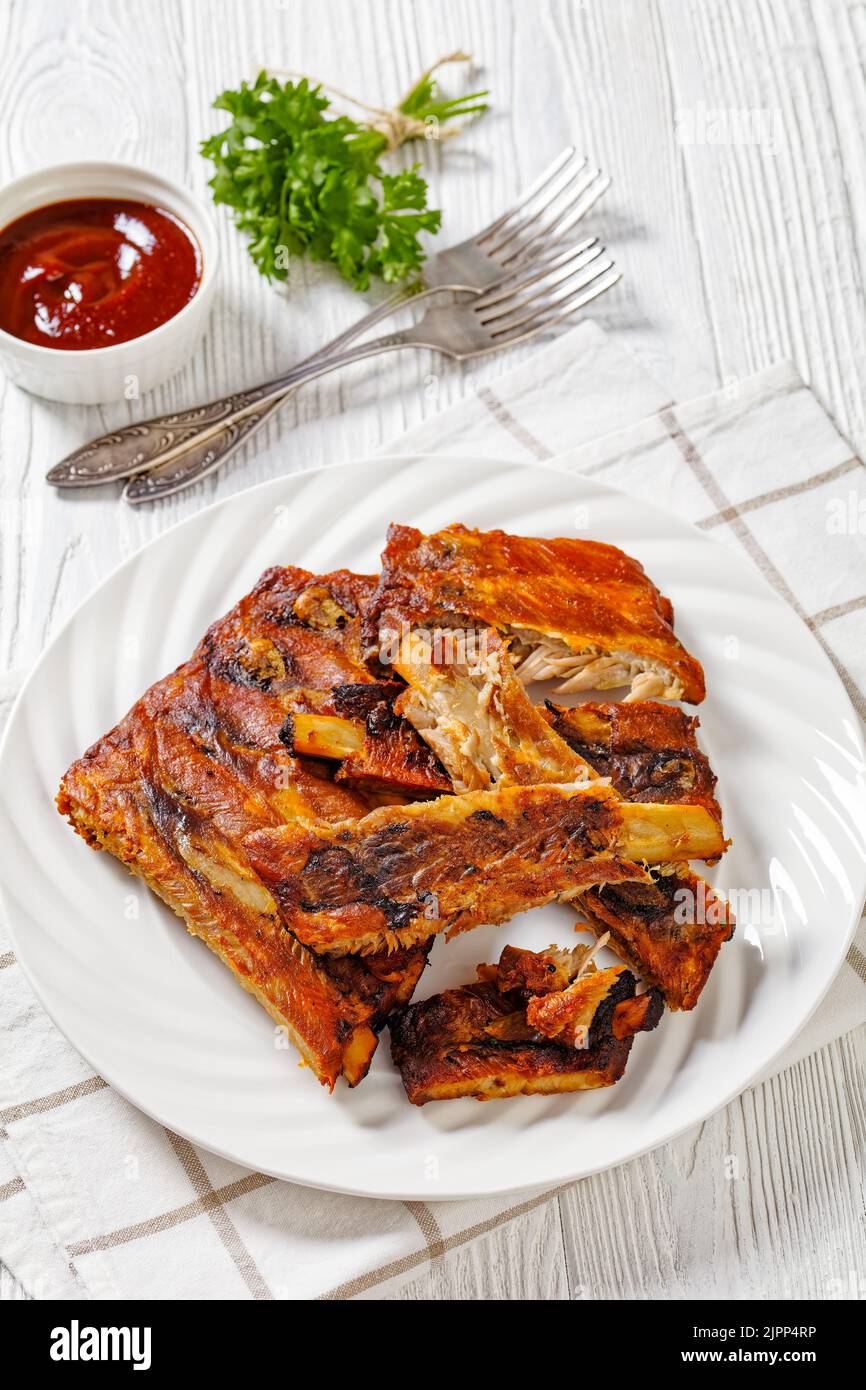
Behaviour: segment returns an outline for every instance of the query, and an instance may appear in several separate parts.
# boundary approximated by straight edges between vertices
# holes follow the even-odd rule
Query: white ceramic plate
[[[574,1178],[630,1159],[705,1117],[743,1089],[792,1038],[822,997],[846,952],[866,889],[864,745],[848,700],[819,646],[746,561],[696,530],[640,502],[574,475],[474,458],[405,458],[370,461],[291,476],[228,498],[166,533],[126,562],[83,604],[43,656],[15,706],[0,756],[0,835],[5,903],[14,949],[47,1011],[94,1068],[145,1112],[204,1147],[259,1170],[316,1187],[370,1195],[430,1200],[524,1189]],[[469,1099],[415,1109],[406,1102],[384,1038],[368,1078],[354,1093],[340,1084],[332,1097],[274,1041],[274,1025],[211,953],[108,855],[91,852],[54,810],[53,795],[67,765],[116,721],[148,685],[185,659],[208,624],[248,590],[266,565],[290,562],[321,572],[342,566],[375,571],[387,524],[392,518],[431,530],[454,520],[535,535],[579,534],[616,543],[639,558],[676,607],[678,632],[705,666],[709,696],[700,710],[702,742],[716,770],[732,848],[714,874],[717,884],[753,895],[694,1013],[667,1015],[654,1034],[637,1037],[623,1082],[596,1093],[478,1103]],[[566,908],[552,907],[436,945],[417,996],[470,980],[480,960],[495,960],[506,941],[536,947],[574,940],[574,915]],[[129,918],[129,894],[137,894],[140,916]]]

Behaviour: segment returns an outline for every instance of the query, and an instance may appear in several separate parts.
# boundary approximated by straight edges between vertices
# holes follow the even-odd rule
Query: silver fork
[[[276,410],[295,383],[295,372],[338,352],[410,300],[416,302],[445,290],[480,293],[529,260],[541,259],[581,219],[610,184],[598,169],[585,170],[587,161],[568,146],[518,200],[516,204],[474,237],[435,254],[424,266],[423,277],[399,291],[297,367],[270,382],[190,409],[173,412],[109,432],[70,454],[47,473],[47,480],[57,486],[77,487],[97,485],[136,474],[177,459],[194,445],[205,472],[216,466]],[[268,397],[268,408],[253,415],[246,413]],[[195,446],[198,439],[211,441],[210,449]],[[282,395],[272,394],[283,383]]]
[[[505,272],[532,263],[543,264],[567,239],[567,234],[610,186],[610,179],[595,169],[581,175],[586,158],[576,159],[572,149],[565,151],[515,206],[475,237],[442,252],[425,269],[425,282],[401,291],[325,347],[298,365],[304,374],[286,373],[284,392],[259,408],[259,387],[244,393],[248,401],[216,424],[206,424],[192,436],[169,446],[151,461],[148,471],[166,483],[158,495],[167,496],[201,479],[225,463],[246,440],[279,410],[293,390],[308,378],[307,368],[314,362],[331,357],[373,325],[407,303],[415,304],[446,291],[477,293],[500,282]],[[133,482],[124,489],[124,500],[135,502],[158,494],[154,486],[142,490]],[[463,283],[447,283],[449,275],[463,276]],[[174,478],[178,486],[167,485]]]
[[[520,269],[485,293],[461,296],[459,300],[445,306],[431,306],[417,323],[296,369],[291,385],[296,386],[343,366],[385,352],[406,348],[435,350],[452,359],[460,361],[488,354],[527,340],[563,321],[617,283],[621,276],[594,238],[547,261],[544,266]],[[124,490],[125,499],[134,504],[167,496],[178,491],[221,462],[221,457],[204,469],[194,450],[185,452],[173,465],[131,477]],[[267,396],[234,417],[238,429],[251,417],[256,427],[272,401],[282,399],[286,389],[284,378]]]

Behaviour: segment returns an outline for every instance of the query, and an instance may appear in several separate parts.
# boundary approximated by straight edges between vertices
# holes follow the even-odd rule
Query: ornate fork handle
[[[64,458],[48,472],[46,480],[58,486],[93,486],[141,473],[178,454],[199,435],[206,437],[238,415],[244,416],[266,400],[271,404],[300,380],[304,380],[310,367],[343,349],[410,299],[423,299],[437,292],[416,281],[412,286],[400,290],[314,354],[270,382],[191,408],[125,426],[96,438]]]
[[[342,353],[308,362],[295,369],[288,387],[281,381],[259,389],[259,396],[234,412],[229,419],[214,424],[213,428],[196,432],[200,436],[191,444],[180,443],[161,458],[158,466],[147,472],[130,477],[124,492],[124,499],[132,503],[154,500],[171,494],[202,477],[224,462],[284,399],[287,390],[347,365],[380,353],[423,344],[410,327],[359,345]]]

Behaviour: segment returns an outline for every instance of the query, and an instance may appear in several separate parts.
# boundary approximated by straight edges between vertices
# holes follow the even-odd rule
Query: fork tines
[[[516,275],[504,281],[481,302],[472,305],[472,310],[497,346],[504,346],[533,336],[563,321],[617,283],[622,276],[602,247],[594,240],[587,246],[563,255],[555,265],[529,276]],[[529,293],[523,293],[530,286]]]
[[[596,168],[586,169],[587,159],[570,146],[564,150],[519,199],[515,205],[476,236],[475,242],[486,254],[503,265],[516,269],[520,264],[545,252],[550,243],[559,243],[586,214],[610,185],[610,178]]]

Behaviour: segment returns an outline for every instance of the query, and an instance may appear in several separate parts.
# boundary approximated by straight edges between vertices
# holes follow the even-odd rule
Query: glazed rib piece
[[[370,598],[376,580],[341,570],[321,577],[291,566],[268,570],[250,593],[210,629],[196,651],[212,674],[239,686],[256,688],[270,696],[270,709],[284,711],[278,735],[287,748],[302,754],[339,759],[336,780],[387,799],[437,795],[448,783],[435,757],[409,725],[392,714],[398,687],[383,682],[375,663],[364,661],[360,631],[360,607]]]
[[[519,674],[524,681],[557,678],[560,690],[603,689],[631,685],[630,700],[655,696],[697,703],[705,696],[702,668],[674,636],[672,606],[647,577],[640,564],[615,547],[587,540],[518,538],[499,531],[481,532],[454,524],[431,536],[401,525],[391,525],[382,559],[382,571],[376,590],[365,609],[364,630],[369,644],[378,646],[385,660],[407,627],[461,628],[492,627],[513,641]]]
[[[695,1007],[723,944],[732,938],[736,926],[729,904],[705,881],[683,864],[668,873],[653,872],[650,882],[600,886],[578,896],[573,905],[595,934],[609,933],[609,945],[649,984],[661,989],[668,1009],[686,1011]]]
[[[715,796],[716,777],[696,740],[699,721],[675,706],[649,701],[630,703],[583,703],[570,709],[547,701],[541,713],[574,753],[588,762],[598,776],[609,778],[620,794],[631,800],[675,802],[704,805],[721,822],[721,811]]]
[[[522,977],[515,982],[513,968],[479,967],[479,982],[453,989],[396,1011],[389,1021],[392,1057],[399,1070],[408,1098],[414,1104],[471,1096],[482,1100],[526,1094],[549,1094],[611,1086],[622,1076],[636,1032],[654,1029],[664,1008],[656,991],[636,996],[634,976],[623,966],[577,974],[567,968],[568,954],[553,948],[541,953],[507,951],[524,957]],[[551,974],[564,981],[560,990],[536,992],[534,982]]]
[[[242,686],[255,687],[278,696],[309,687],[328,691],[347,682],[368,682],[375,679],[363,657],[360,626],[361,605],[370,600],[376,580],[342,570],[321,577],[290,565],[266,570],[252,590],[210,628],[195,651],[209,671]]]
[[[479,980],[493,980],[502,994],[521,990],[527,997],[561,992],[589,966],[595,953],[604,942],[597,942],[590,946],[577,946],[569,950],[552,945],[542,952],[506,945],[502,951],[497,965],[478,965],[477,972]]]
[[[322,1083],[332,1087],[340,1074],[353,1086],[366,1074],[383,1021],[392,1007],[409,999],[426,961],[426,942],[405,951],[343,960],[318,958],[284,930],[274,899],[251,866],[242,843],[253,831],[295,820],[315,822],[364,816],[372,803],[357,791],[334,783],[323,763],[293,755],[283,736],[288,713],[299,697],[296,682],[374,682],[359,653],[357,598],[368,582],[343,574],[322,578],[292,569],[268,571],[250,595],[209,631],[192,660],[148,691],[116,728],[98,742],[65,774],[58,797],[58,808],[93,847],[107,849],[150,886],[223,961],[287,1033]]]
[[[610,946],[648,982],[660,988],[671,1011],[694,1008],[723,944],[734,935],[734,919],[728,904],[685,864],[669,865],[661,872],[655,870],[649,883],[592,887],[575,900],[575,906],[595,933],[610,933]],[[547,718],[578,755],[582,756],[624,796],[641,801],[702,805],[721,827],[721,812],[715,796],[716,778],[696,739],[697,721],[676,707],[650,702],[630,704],[584,704],[570,709],[547,704]]]
[[[623,802],[611,788],[593,783],[549,786],[501,786],[493,791],[465,793],[400,807],[382,806],[359,821],[312,828],[290,825],[254,833],[244,843],[253,866],[279,902],[286,926],[300,940],[319,953],[367,953],[411,945],[446,928],[455,933],[480,924],[506,921],[517,912],[553,901],[568,901],[580,890],[596,883],[646,879],[641,863],[719,854],[724,844],[718,827],[704,807],[651,805]]]

